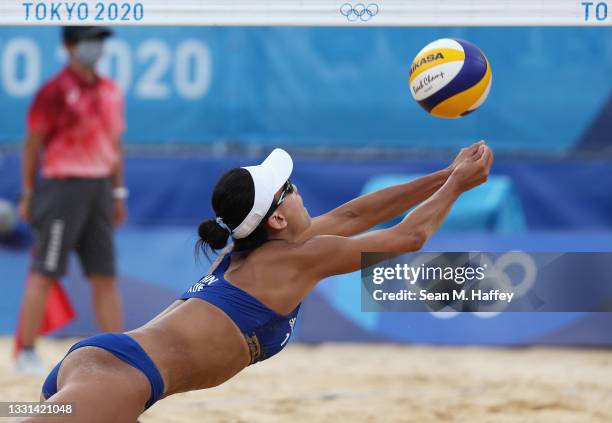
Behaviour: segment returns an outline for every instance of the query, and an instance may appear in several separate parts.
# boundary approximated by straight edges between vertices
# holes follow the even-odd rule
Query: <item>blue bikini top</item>
[[[301,303],[289,315],[283,316],[269,308],[253,296],[224,279],[224,274],[229,266],[232,254],[228,252],[212,273],[206,275],[193,285],[183,294],[179,298],[183,300],[191,298],[197,298],[207,301],[224,311],[234,322],[239,328],[245,337],[251,354],[251,364],[267,359],[282,350],[289,340],[293,332]]]

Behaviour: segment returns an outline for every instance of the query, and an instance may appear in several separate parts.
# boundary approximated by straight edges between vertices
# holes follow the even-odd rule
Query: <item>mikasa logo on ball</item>
[[[436,60],[443,59],[444,59],[444,55],[440,52],[436,53],[438,54],[431,54],[427,56],[422,58],[420,61],[416,62],[413,63],[410,70],[410,75],[417,69],[421,66],[425,64]]]

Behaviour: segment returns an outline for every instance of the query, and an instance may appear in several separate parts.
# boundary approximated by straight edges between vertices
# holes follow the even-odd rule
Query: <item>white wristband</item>
[[[127,199],[129,196],[129,191],[126,187],[122,186],[121,187],[117,187],[113,188],[112,193],[112,197],[115,199]]]

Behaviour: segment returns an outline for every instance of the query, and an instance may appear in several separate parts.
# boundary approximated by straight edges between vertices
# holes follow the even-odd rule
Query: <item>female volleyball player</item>
[[[224,248],[231,234],[234,248],[226,248],[206,275],[167,309],[144,326],[126,333],[107,333],[88,338],[72,346],[66,356],[52,371],[43,385],[42,395],[49,403],[72,403],[74,408],[72,422],[134,422],[143,411],[161,398],[177,393],[216,386],[231,378],[247,366],[270,357],[282,350],[291,335],[302,300],[321,279],[333,275],[355,271],[360,268],[360,252],[408,252],[418,250],[439,226],[460,194],[486,181],[492,161],[492,153],[483,141],[463,150],[448,168],[408,183],[388,188],[355,199],[322,216],[311,219],[294,184],[289,181],[293,166],[290,155],[277,148],[258,166],[232,169],[220,178],[214,190],[211,204],[217,217],[205,221],[199,226],[200,246],[216,250]],[[405,211],[422,202],[420,206],[411,212],[397,226],[352,237]],[[47,416],[45,422],[59,421]]]

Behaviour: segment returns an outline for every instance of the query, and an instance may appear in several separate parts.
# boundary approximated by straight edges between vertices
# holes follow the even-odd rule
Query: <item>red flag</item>
[[[56,280],[52,285],[47,296],[43,321],[39,333],[45,335],[59,329],[67,324],[74,319],[75,313],[70,303],[69,299],[60,282]],[[21,334],[21,318],[20,316],[15,336],[14,355],[16,358],[23,346],[23,342]]]

